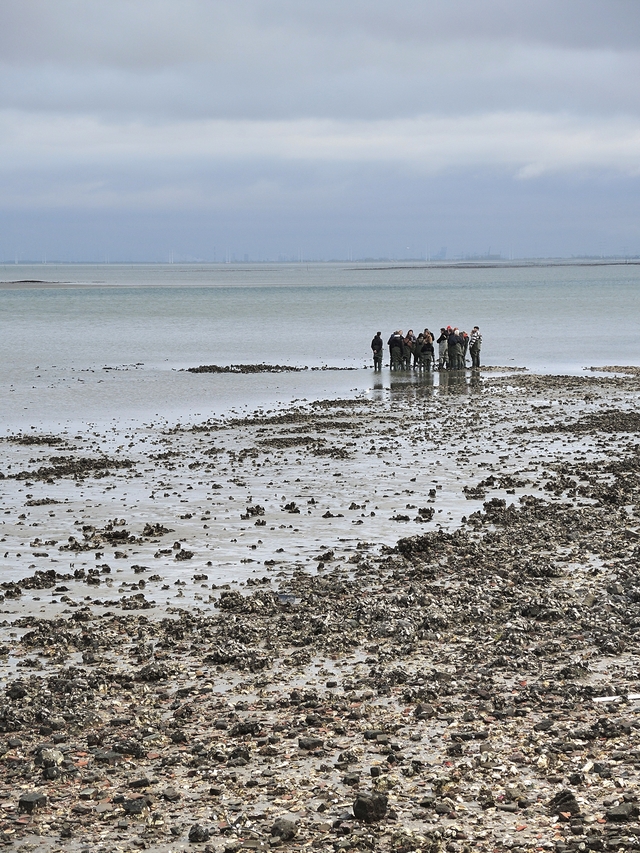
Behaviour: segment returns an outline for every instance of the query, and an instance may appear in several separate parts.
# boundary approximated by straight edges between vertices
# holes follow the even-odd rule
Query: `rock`
[[[25,812],[30,814],[37,810],[45,807],[47,803],[47,796],[38,792],[30,792],[20,796],[18,807],[19,812]]]
[[[636,803],[629,802],[624,802],[607,810],[606,815],[607,821],[618,822],[624,822],[632,820],[640,814],[640,811]]]
[[[310,737],[299,737],[298,742],[299,748],[309,751],[324,747],[324,742],[321,738],[309,736]]]
[[[208,841],[210,837],[210,833],[208,829],[199,824],[194,824],[190,829],[188,835],[188,839],[190,843],[202,843]]]
[[[435,715],[435,710],[432,705],[419,703],[416,707],[414,712],[414,716],[418,719],[429,719]]]
[[[290,840],[296,836],[297,832],[297,824],[292,820],[285,818],[277,818],[270,830],[272,836],[277,837],[284,841]]]
[[[169,802],[175,802],[179,800],[181,796],[179,792],[175,788],[171,787],[167,787],[162,793],[163,798]]]
[[[82,789],[78,795],[80,800],[88,800],[97,799],[99,795],[100,791],[98,788],[92,787],[90,788]]]
[[[58,767],[63,762],[64,758],[63,754],[60,750],[45,748],[40,751],[40,759],[42,764],[45,768]]]
[[[376,822],[382,819],[385,815],[387,811],[387,796],[378,793],[370,794],[360,793],[356,798],[353,805],[353,814],[359,820],[369,823]]]
[[[567,819],[567,815],[572,816],[576,816],[580,815],[580,808],[575,798],[574,794],[570,791],[565,789],[556,794],[549,803],[549,808],[551,813]]]
[[[167,665],[155,663],[151,663],[143,666],[139,671],[138,677],[143,681],[157,681],[166,679],[169,674]]]
[[[254,735],[262,729],[262,723],[258,720],[245,720],[235,724],[230,731],[230,735],[234,737],[248,735]]]
[[[145,797],[135,797],[137,798],[124,799],[122,806],[128,815],[141,815],[149,808],[149,800]]]

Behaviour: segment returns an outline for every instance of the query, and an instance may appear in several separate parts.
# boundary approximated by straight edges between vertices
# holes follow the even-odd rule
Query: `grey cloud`
[[[0,31],[0,55],[4,59],[0,81],[0,105],[22,108],[162,116],[192,116],[238,118],[352,117],[369,118],[504,109],[565,110],[591,112],[640,111],[640,93],[635,82],[640,75],[640,16],[636,2],[584,0],[507,2],[466,0],[444,2],[357,0],[348,3],[331,0],[215,3],[192,0],[105,0],[88,3],[77,0],[22,0],[19,4],[6,0],[0,4],[6,24]]]
[[[640,155],[640,3],[631,0],[303,0],[0,0],[0,257],[45,253],[50,257],[166,260],[169,249],[186,257],[212,259],[212,244],[255,257],[303,253],[314,257],[402,255],[406,247],[449,245],[450,253],[493,250],[526,254],[640,251],[638,175]]]
[[[236,0],[227,3],[204,0],[94,0],[90,4],[83,0],[22,0],[1,0],[0,11],[4,24],[0,37],[2,55],[17,61],[98,64],[159,67],[194,60],[208,60],[215,56],[226,59],[264,48],[292,53],[318,38],[329,46],[337,40],[369,39],[373,42],[405,44],[416,42],[426,45],[452,39],[474,40],[497,39],[558,45],[573,48],[637,49],[640,35],[640,14],[634,0],[518,0],[396,0],[304,0]],[[280,54],[272,56],[277,63]]]

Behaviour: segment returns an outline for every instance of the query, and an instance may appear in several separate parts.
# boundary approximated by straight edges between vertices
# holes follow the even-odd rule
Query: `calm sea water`
[[[0,412],[4,429],[120,419],[192,418],[302,398],[349,394],[374,388],[368,345],[375,331],[382,330],[385,340],[394,329],[439,329],[440,325],[481,326],[484,340],[482,358],[487,365],[525,366],[533,370],[576,373],[591,365],[640,364],[640,268],[634,265],[482,268],[373,268],[366,264],[85,266],[21,265],[0,267],[0,282],[39,280],[48,284],[0,286],[0,356],[2,365]],[[357,367],[357,371],[326,371],[254,376],[193,375],[179,371],[192,365],[256,362],[314,366]],[[386,370],[381,385],[390,385]]]

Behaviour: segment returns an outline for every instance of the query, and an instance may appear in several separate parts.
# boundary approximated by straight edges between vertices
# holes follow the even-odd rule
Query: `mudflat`
[[[639,846],[640,686],[640,408],[638,371],[619,368],[595,376],[451,375],[435,390],[427,378],[397,377],[379,399],[327,400],[193,425],[90,426],[74,434],[25,431],[0,441],[1,546],[0,843],[19,850],[177,850],[234,851],[245,849],[424,851],[634,849]]]

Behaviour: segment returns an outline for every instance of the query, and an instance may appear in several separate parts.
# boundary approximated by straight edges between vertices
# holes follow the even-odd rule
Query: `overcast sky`
[[[518,256],[640,254],[640,0],[203,0],[0,0],[0,259],[130,260],[279,258],[420,257],[446,247],[448,256],[489,252]]]

